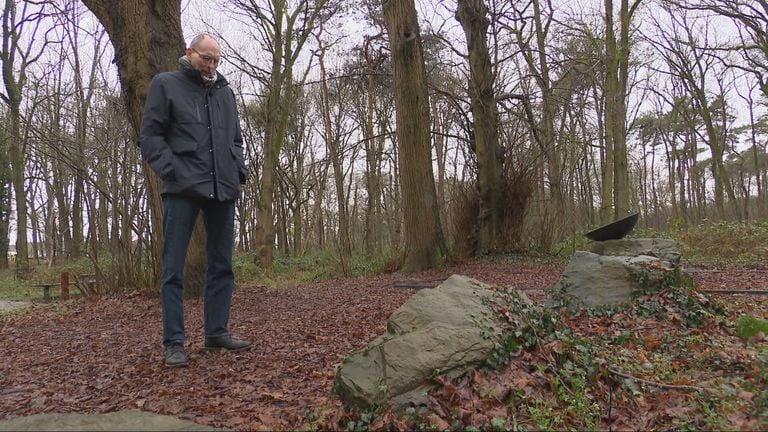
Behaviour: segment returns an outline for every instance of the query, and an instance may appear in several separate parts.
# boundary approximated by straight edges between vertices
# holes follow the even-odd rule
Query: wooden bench
[[[43,290],[43,302],[48,303],[52,300],[51,292],[51,288],[56,287],[60,285],[59,283],[40,283],[42,284],[38,284],[32,285],[36,287],[41,287]]]

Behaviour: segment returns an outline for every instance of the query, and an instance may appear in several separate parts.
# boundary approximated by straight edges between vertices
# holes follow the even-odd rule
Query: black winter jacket
[[[144,110],[140,136],[141,155],[162,180],[161,194],[175,194],[226,201],[238,198],[241,183],[245,182],[247,174],[243,156],[243,143],[234,95],[225,78],[219,74],[217,80],[211,84],[205,83],[199,73],[181,60],[181,67],[178,71],[161,73],[152,79]]]

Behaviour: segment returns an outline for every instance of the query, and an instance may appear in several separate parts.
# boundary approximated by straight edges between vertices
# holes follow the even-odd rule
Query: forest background
[[[174,68],[187,40],[201,30],[221,38],[225,60],[220,68],[238,97],[250,176],[237,207],[237,269],[240,280],[271,280],[289,265],[291,274],[308,269],[307,278],[321,278],[313,268],[349,276],[383,269],[421,270],[467,256],[515,252],[566,256],[582,242],[581,233],[634,211],[641,212],[640,227],[661,235],[707,231],[706,226],[726,226],[729,237],[764,231],[768,212],[765,102],[768,5],[765,1],[665,0],[601,2],[499,1],[417,2],[412,12],[371,1],[313,0],[164,1],[148,9],[146,2],[4,0],[0,126],[0,269],[12,269],[15,282],[49,279],[61,270],[97,274],[99,294],[134,289],[155,292],[161,238],[156,208],[157,180],[142,164],[135,139],[143,93],[153,73]],[[199,229],[191,249],[190,266],[202,260]],[[750,253],[766,253],[760,233]],[[200,275],[191,270],[189,287],[200,286]]]

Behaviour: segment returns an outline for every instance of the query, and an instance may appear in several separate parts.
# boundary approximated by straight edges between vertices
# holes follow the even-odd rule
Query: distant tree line
[[[593,9],[574,10],[550,1],[462,0],[434,3],[434,15],[420,17],[413,0],[242,0],[207,2],[209,12],[238,24],[238,36],[212,26],[207,30],[220,37],[227,60],[222,68],[240,101],[247,162],[252,173],[237,206],[237,247],[269,272],[276,254],[298,256],[312,250],[333,250],[346,271],[354,253],[373,257],[398,250],[404,271],[440,266],[448,254],[464,256],[535,249],[549,251],[565,238],[634,211],[642,211],[643,223],[656,228],[694,224],[704,219],[744,221],[768,217],[768,175],[766,97],[768,93],[768,3],[764,0],[607,0]],[[100,255],[108,255],[110,266],[96,268],[106,290],[156,286],[161,238],[159,181],[141,162],[136,138],[150,78],[159,72],[175,69],[185,47],[180,0],[95,0],[33,1],[3,0],[0,104],[0,269],[8,269],[11,233],[18,253],[13,267],[20,278],[30,273],[30,262],[56,264],[88,256],[98,267]],[[204,239],[198,228],[189,253],[189,287],[201,289]],[[352,19],[365,26],[359,39],[341,33],[341,24]],[[205,16],[195,27],[206,28]]]

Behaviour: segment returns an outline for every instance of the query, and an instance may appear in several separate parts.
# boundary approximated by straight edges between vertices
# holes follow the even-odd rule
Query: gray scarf
[[[185,69],[194,69],[194,67],[186,55],[180,57],[178,61],[181,67]],[[212,84],[216,81],[218,77],[218,73],[216,72],[213,74],[215,75],[210,78],[205,77],[204,75],[200,74],[202,79],[208,84]]]

